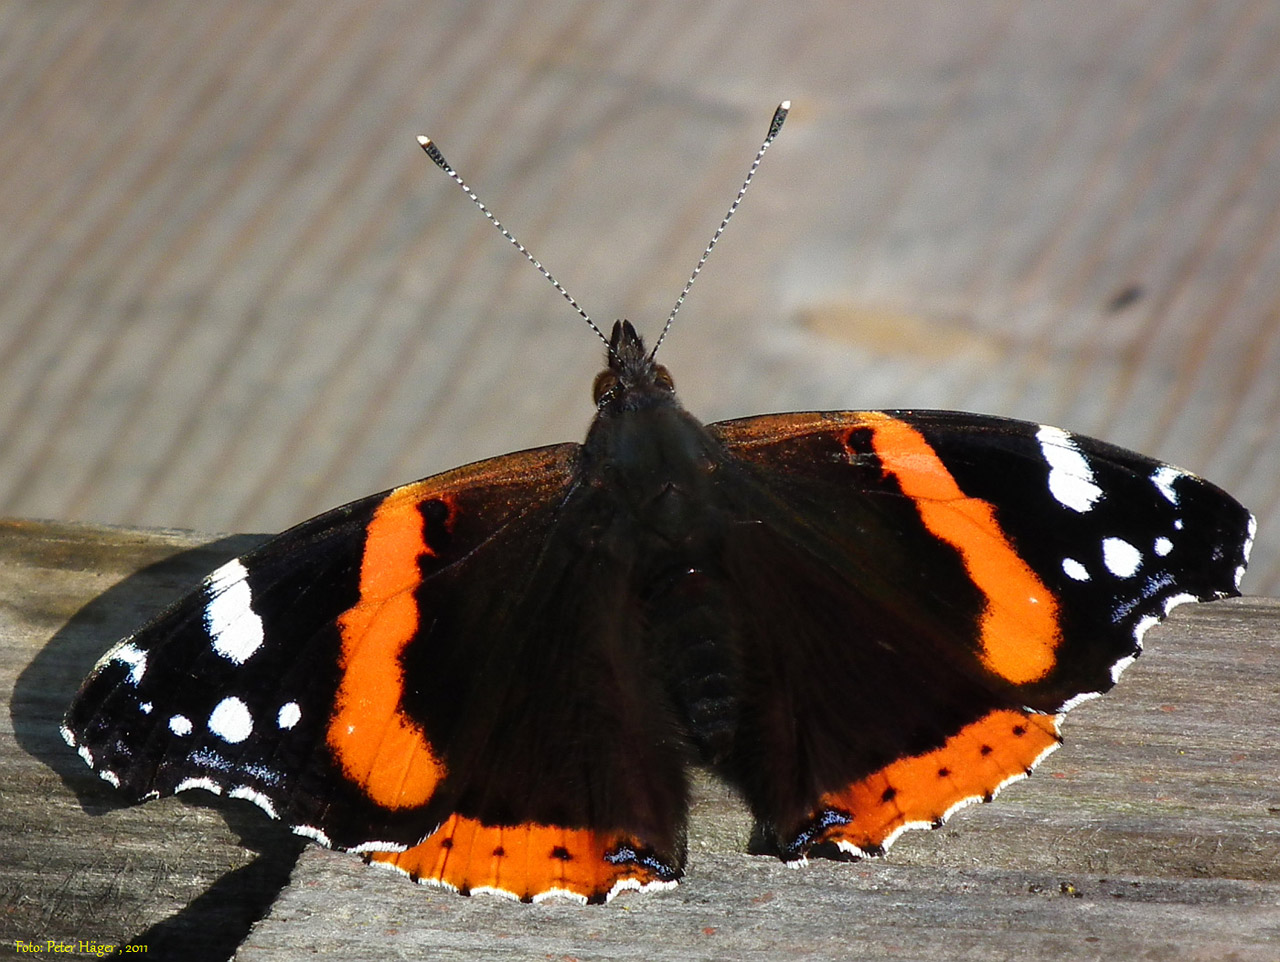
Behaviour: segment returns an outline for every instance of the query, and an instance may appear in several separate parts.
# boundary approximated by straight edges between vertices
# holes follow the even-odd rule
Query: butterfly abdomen
[[[661,677],[681,723],[703,763],[721,764],[731,754],[739,726],[740,698],[742,680],[741,645],[724,613],[722,583],[703,567],[686,562],[667,570],[656,589],[648,592],[647,621],[650,663]]]

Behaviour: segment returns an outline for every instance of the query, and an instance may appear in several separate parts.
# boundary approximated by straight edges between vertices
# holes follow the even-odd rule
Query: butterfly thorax
[[[714,495],[714,471],[725,455],[721,446],[698,420],[684,410],[678,401],[670,374],[646,353],[640,337],[628,321],[615,323],[606,369],[596,377],[594,392],[598,412],[583,445],[581,475],[591,485],[621,503],[626,518],[675,547],[695,536],[709,513],[708,498]]]
[[[583,447],[581,473],[592,491],[583,495],[599,507],[598,517],[610,519],[595,531],[596,544],[620,562],[619,569],[630,572],[627,587],[647,657],[667,681],[668,693],[703,761],[719,762],[729,753],[737,726],[740,648],[733,619],[727,617],[723,568],[724,534],[727,518],[717,475],[727,459],[720,442],[678,403],[670,375],[647,354],[631,324],[620,321],[614,328],[608,368],[595,380],[598,412]]]

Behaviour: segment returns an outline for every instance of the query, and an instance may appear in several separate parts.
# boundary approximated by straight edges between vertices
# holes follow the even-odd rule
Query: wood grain
[[[1010,415],[1092,434],[1185,466],[1231,489],[1261,520],[1249,590],[1280,595],[1280,284],[1280,5],[1273,0],[1123,0],[1086,4],[1016,0],[811,2],[526,0],[314,2],[12,0],[0,6],[0,411],[0,514],[216,530],[278,530],[333,505],[481,457],[582,436],[600,349],[583,325],[420,153],[413,136],[429,133],[489,204],[600,321],[627,315],[646,333],[656,330],[737,186],[776,102],[792,98],[792,118],[663,349],[687,404],[705,420],[782,410],[942,407]]]
[[[1280,942],[1280,628],[1280,602],[1254,598],[1184,608],[1147,636],[1148,650],[1111,695],[1072,711],[1063,729],[1067,743],[1026,782],[1009,787],[994,804],[965,809],[941,831],[907,833],[886,859],[788,870],[774,860],[743,855],[749,824],[738,802],[716,782],[699,780],[692,829],[689,875],[677,891],[649,896],[623,895],[604,908],[557,904],[527,906],[424,889],[347,856],[300,844],[250,805],[197,794],[125,808],[61,741],[57,723],[82,677],[108,646],[213,568],[259,540],[50,523],[0,523],[0,693],[10,705],[0,724],[0,952],[12,951],[15,939],[147,944],[152,958],[286,960],[323,955],[346,958],[809,959],[1277,959]]]

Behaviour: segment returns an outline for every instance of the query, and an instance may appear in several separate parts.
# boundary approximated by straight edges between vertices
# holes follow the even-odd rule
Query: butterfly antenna
[[[435,164],[461,188],[484,215],[500,232],[551,284],[567,301],[612,352],[608,338],[565,288],[492,213],[476,194],[449,164],[436,145],[427,136],[418,136],[417,141]]]
[[[742,200],[759,166],[766,151],[781,130],[789,111],[791,105],[789,100],[782,102],[775,110],[766,136],[759,148],[751,164],[743,183],[723,219],[711,238],[674,305],[658,338],[649,354],[650,360],[656,355],[657,351],[671,328],[676,315],[682,306],[685,299]]]

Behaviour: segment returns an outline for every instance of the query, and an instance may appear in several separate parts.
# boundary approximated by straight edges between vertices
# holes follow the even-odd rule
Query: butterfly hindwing
[[[683,863],[687,760],[658,679],[647,662],[641,624],[634,619],[631,573],[637,564],[634,540],[616,527],[630,524],[613,506],[611,492],[576,478],[553,506],[442,565],[425,570],[416,595],[421,612],[419,632],[405,648],[400,662],[412,685],[404,692],[404,710],[435,734],[450,775],[441,782],[440,798],[458,819],[441,830],[450,833],[392,861],[411,875],[447,856],[456,863],[458,838],[505,851],[517,845],[540,846],[574,878],[589,868],[602,878],[587,891],[564,884],[564,890],[598,900],[619,888],[671,884]],[[545,841],[563,830],[579,830],[572,844]],[[458,525],[466,524],[466,504],[457,504]],[[513,890],[490,880],[484,887]],[[458,887],[451,869],[443,879]]]

